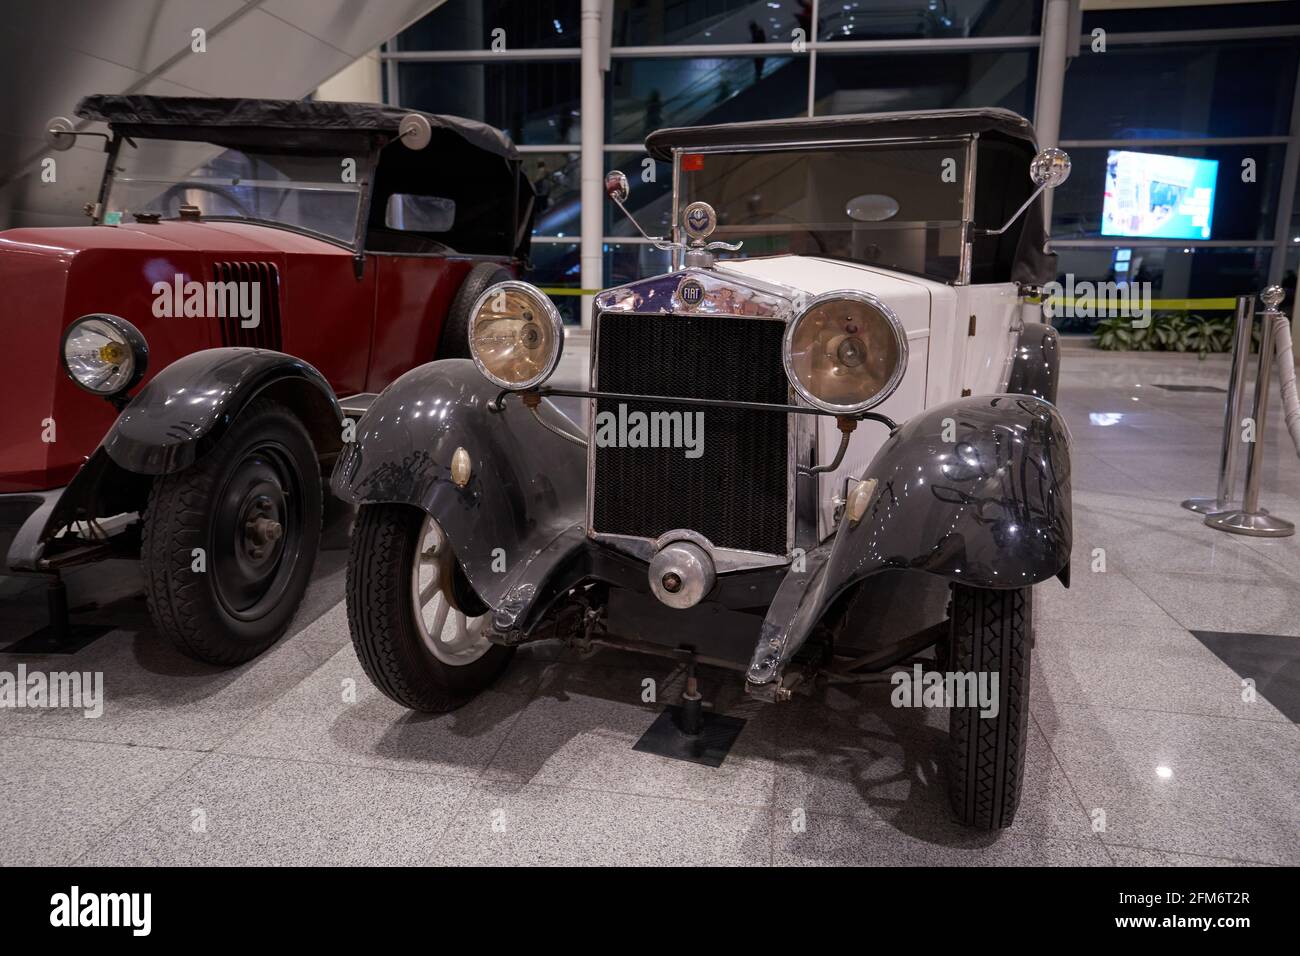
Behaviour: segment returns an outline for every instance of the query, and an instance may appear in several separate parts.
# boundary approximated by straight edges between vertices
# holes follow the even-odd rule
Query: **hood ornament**
[[[688,267],[709,268],[714,264],[713,250],[718,249],[737,252],[743,243],[707,242],[717,227],[717,213],[709,203],[701,201],[694,201],[687,205],[683,211],[682,220],[683,231],[690,240],[686,248],[684,265]]]
[[[683,213],[683,228],[687,236],[696,243],[703,244],[715,230],[717,225],[717,214],[711,205],[702,201],[696,201],[687,205]]]

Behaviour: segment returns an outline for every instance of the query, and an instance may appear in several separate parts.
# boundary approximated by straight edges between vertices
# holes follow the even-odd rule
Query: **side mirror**
[[[424,115],[417,113],[411,113],[404,116],[399,124],[399,139],[409,148],[413,150],[421,150],[428,146],[432,135],[432,130],[430,122]]]
[[[1046,147],[1038,152],[1030,164],[1030,177],[1036,188],[1030,196],[1001,228],[995,230],[987,229],[975,229],[976,234],[988,236],[1001,235],[1007,231],[1045,190],[1054,188],[1065,182],[1071,171],[1071,161],[1067,152],[1055,147]]]
[[[630,193],[629,181],[624,173],[618,170],[612,170],[605,175],[604,182],[604,188],[608,197],[616,203],[622,205],[627,199]]]
[[[612,170],[605,175],[604,182],[604,188],[608,198],[612,200],[639,234],[660,249],[671,249],[676,247],[659,237],[653,237],[646,233],[630,212],[626,208],[624,204],[630,195],[629,181],[624,173],[618,170]]]
[[[1072,167],[1071,160],[1067,152],[1055,147],[1047,147],[1038,152],[1030,166],[1030,176],[1033,183],[1041,188],[1054,188],[1067,181]]]
[[[56,116],[47,122],[45,133],[46,144],[51,148],[58,151],[64,151],[72,148],[76,140],[76,134],[74,125],[70,119],[62,116]]]

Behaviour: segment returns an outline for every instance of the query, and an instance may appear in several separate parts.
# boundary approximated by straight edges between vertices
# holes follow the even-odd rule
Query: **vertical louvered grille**
[[[687,459],[682,448],[593,447],[592,521],[595,532],[654,538],[674,529],[690,529],[706,536],[715,546],[784,555],[788,547],[788,416],[779,413],[705,407],[702,456]],[[718,316],[603,313],[598,316],[596,386],[600,391],[785,404],[788,400],[788,384],[781,362],[783,322]],[[626,402],[628,412],[696,411],[702,409],[648,402]],[[618,413],[618,400],[598,399],[595,411]]]
[[[272,263],[252,261],[215,262],[213,269],[213,280],[220,283],[237,283],[242,290],[254,282],[258,284],[259,322],[257,326],[245,328],[236,308],[228,308],[226,317],[216,317],[220,330],[221,344],[227,346],[245,346],[282,351],[279,275],[277,266]]]

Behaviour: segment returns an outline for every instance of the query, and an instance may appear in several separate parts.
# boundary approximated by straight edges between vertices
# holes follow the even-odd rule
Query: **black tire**
[[[465,704],[492,683],[513,656],[514,648],[493,644],[477,660],[457,667],[440,661],[425,647],[416,622],[412,593],[412,569],[426,515],[410,505],[362,505],[353,528],[346,580],[346,599],[349,628],[357,655],[370,681],[389,698],[412,710],[434,713],[450,711]],[[478,601],[471,593],[467,599]]]
[[[469,272],[456,293],[449,310],[441,333],[436,359],[471,358],[468,344],[468,334],[471,309],[474,303],[490,285],[513,278],[510,272],[496,263],[480,263]]]
[[[213,664],[232,665],[251,660],[276,642],[287,631],[309,582],[321,534],[323,503],[318,460],[310,436],[299,419],[283,405],[259,398],[248,406],[214,448],[189,469],[153,481],[143,519],[142,562],[148,606],[155,626],[184,654]],[[280,526],[280,536],[268,541],[269,532],[255,526],[264,519]],[[204,570],[193,570],[197,548],[204,549]]]
[[[1032,589],[994,590],[954,585],[951,618],[951,668],[956,673],[996,673],[998,681],[998,711],[996,716],[981,718],[979,706],[951,708],[948,789],[951,808],[960,823],[981,830],[1004,829],[1012,824],[1020,798],[1026,749],[1032,634]]]

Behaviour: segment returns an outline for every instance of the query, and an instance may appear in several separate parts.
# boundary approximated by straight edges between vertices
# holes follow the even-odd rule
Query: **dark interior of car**
[[[435,130],[430,144],[421,150],[410,150],[395,140],[380,150],[367,220],[365,246],[371,252],[419,255],[475,254],[480,255],[515,255],[521,238],[531,232],[531,193],[520,195],[528,181],[516,173],[517,162],[482,152],[452,132]],[[389,198],[396,194],[440,197],[454,203],[455,217],[450,230],[436,233],[390,227],[386,214]]]

